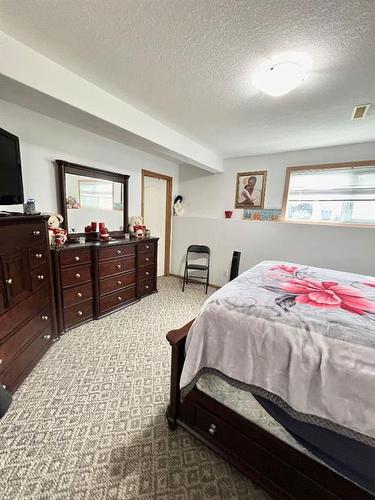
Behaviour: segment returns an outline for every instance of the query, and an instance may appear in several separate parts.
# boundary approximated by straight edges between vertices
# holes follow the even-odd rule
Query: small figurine
[[[67,230],[59,227],[61,223],[62,223],[64,219],[62,215],[58,214],[50,214],[48,221],[49,239],[51,246],[61,246],[66,242],[67,238]]]
[[[129,230],[132,235],[133,236],[137,238],[143,238],[145,234],[146,228],[146,227],[143,223],[143,218],[141,217],[134,216],[130,218],[129,229]]]
[[[175,216],[179,216],[183,215],[184,210],[182,202],[183,202],[183,197],[180,195],[179,195],[175,198],[173,207]]]

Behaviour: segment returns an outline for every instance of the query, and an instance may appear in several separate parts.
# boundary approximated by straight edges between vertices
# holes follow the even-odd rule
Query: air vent
[[[369,104],[362,104],[364,105],[359,105],[355,107],[353,112],[352,119],[354,120],[359,119],[363,119],[366,115],[370,106],[372,106]]]

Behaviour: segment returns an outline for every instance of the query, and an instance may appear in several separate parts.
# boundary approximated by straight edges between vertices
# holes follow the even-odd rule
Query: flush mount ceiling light
[[[281,96],[290,92],[300,85],[304,80],[309,69],[311,69],[311,60],[305,55],[286,55],[280,56],[270,61],[266,61],[259,66],[254,76],[254,85],[259,89],[265,93],[272,96]]]

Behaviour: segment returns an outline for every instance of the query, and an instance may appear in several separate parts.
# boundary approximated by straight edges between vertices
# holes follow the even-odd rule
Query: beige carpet
[[[181,326],[194,317],[206,298],[201,285],[191,284],[182,294],[178,278],[161,278],[159,282],[159,293],[144,299],[134,306],[69,332],[55,344],[16,393],[11,409],[0,422],[0,499],[7,499],[200,499],[264,499],[269,497],[238,472],[183,430],[169,431],[164,417],[169,390],[170,348],[164,337],[169,330]]]

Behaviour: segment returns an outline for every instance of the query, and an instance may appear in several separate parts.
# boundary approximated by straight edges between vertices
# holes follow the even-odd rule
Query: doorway
[[[142,215],[144,223],[151,232],[151,236],[159,237],[158,252],[158,276],[169,275],[170,271],[170,256],[171,234],[172,200],[172,177],[142,169]]]

